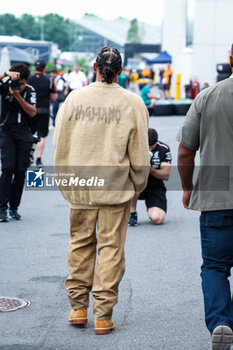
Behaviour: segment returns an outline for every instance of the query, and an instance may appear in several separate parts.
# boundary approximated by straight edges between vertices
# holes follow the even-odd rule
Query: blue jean
[[[53,102],[52,115],[53,113],[53,125],[55,125],[55,121],[57,113],[59,108],[60,102],[57,100]]]
[[[202,288],[204,297],[205,317],[206,325],[210,332],[212,333],[215,327],[219,325],[227,325],[233,329],[233,303],[231,296],[230,284],[228,278],[230,275],[230,271],[233,265],[233,210],[221,210],[217,211],[202,212],[200,218],[201,242],[203,263],[201,268]]]

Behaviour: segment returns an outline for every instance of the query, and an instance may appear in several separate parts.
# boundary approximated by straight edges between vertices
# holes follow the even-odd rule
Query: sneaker
[[[69,317],[69,322],[73,323],[71,324],[76,324],[81,325],[86,324],[88,322],[87,315],[87,309],[81,309],[77,310],[71,310]]]
[[[138,225],[137,216],[137,212],[135,211],[133,212],[130,213],[129,223],[128,221],[128,226],[136,226]]]
[[[9,214],[12,219],[18,220],[22,220],[22,216],[16,211],[18,210],[12,210],[14,209],[10,210],[9,209]]]
[[[233,339],[233,334],[232,329],[228,326],[224,325],[220,325],[215,328],[212,334],[212,350],[230,350]]]
[[[41,159],[42,158],[37,158],[36,161],[36,166],[40,168],[44,166],[43,165]]]
[[[0,209],[0,222],[7,222],[9,218],[8,219],[7,210],[5,209]]]
[[[95,334],[99,335],[103,334],[107,334],[114,330],[114,323],[112,319],[108,319],[110,320],[95,320]]]

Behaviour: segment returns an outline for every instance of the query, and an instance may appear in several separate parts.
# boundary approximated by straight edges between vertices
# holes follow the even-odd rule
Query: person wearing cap
[[[150,81],[141,89],[141,97],[143,100],[147,108],[153,108],[155,104],[155,101],[160,99],[160,97],[159,95],[155,96],[151,94],[151,90],[150,90],[154,85],[153,81],[152,80],[148,80]]]
[[[110,47],[104,47],[98,55],[94,64],[94,70],[96,74],[96,81],[84,87],[70,93],[58,111],[54,135],[55,157],[55,167],[69,169],[71,165],[73,173],[78,166],[78,176],[83,173],[85,178],[98,174],[102,181],[102,187],[74,186],[69,190],[65,187],[60,189],[64,198],[69,201],[71,209],[70,218],[70,239],[68,251],[68,261],[70,274],[65,283],[66,288],[72,309],[68,320],[74,324],[87,324],[87,311],[89,304],[89,293],[92,292],[93,302],[93,311],[95,319],[95,334],[106,334],[115,328],[112,318],[113,308],[118,300],[118,288],[125,271],[124,247],[130,210],[130,203],[135,191],[140,192],[145,188],[149,171],[148,138],[147,132],[148,124],[148,112],[140,96],[129,91],[119,86],[116,79],[122,70],[122,61],[120,53],[117,49]]]
[[[28,82],[35,90],[37,95],[36,115],[35,119],[34,128],[41,140],[37,144],[37,154],[36,165],[41,168],[42,164],[42,157],[45,145],[45,138],[47,137],[49,130],[50,105],[50,98],[53,102],[57,99],[57,95],[55,89],[52,79],[48,78],[45,74],[46,68],[46,62],[42,59],[38,59],[35,63],[35,73],[29,77]]]

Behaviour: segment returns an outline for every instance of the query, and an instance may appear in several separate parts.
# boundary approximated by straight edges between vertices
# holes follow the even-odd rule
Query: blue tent
[[[147,60],[148,65],[149,64],[164,63],[172,63],[172,57],[166,52],[168,51],[165,51],[161,52],[159,56],[151,60]]]

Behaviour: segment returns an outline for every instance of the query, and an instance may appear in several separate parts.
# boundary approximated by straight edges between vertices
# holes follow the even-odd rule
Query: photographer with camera
[[[162,142],[158,140],[158,134],[155,129],[149,128],[148,131],[149,148],[150,162],[150,173],[148,179],[147,187],[140,194],[136,193],[132,199],[131,206],[131,211],[128,226],[138,226],[138,221],[136,207],[138,199],[144,200],[147,208],[148,215],[152,223],[156,225],[162,224],[166,214],[167,209],[166,188],[163,182],[168,180],[170,176],[172,158],[169,146]]]
[[[30,161],[30,152],[33,141],[31,125],[31,118],[36,115],[36,94],[33,88],[26,84],[30,72],[27,66],[23,64],[15,64],[6,72],[0,75],[1,114],[0,121],[0,140],[2,172],[0,179],[0,222],[8,221],[8,204],[9,206],[9,214],[14,219],[19,220],[23,217],[17,211],[19,206],[23,190],[26,169],[29,165]]]

